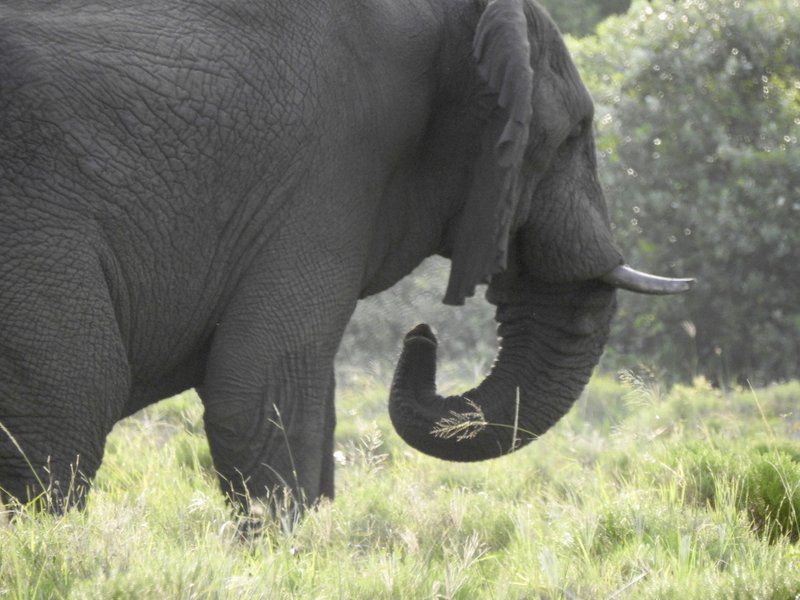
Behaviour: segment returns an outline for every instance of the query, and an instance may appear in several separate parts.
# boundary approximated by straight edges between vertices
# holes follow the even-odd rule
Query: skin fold
[[[549,16],[531,0],[362,0],[355,2],[252,0],[97,2],[0,1],[0,424],[0,485],[4,499],[30,500],[45,486],[52,491],[54,510],[83,502],[86,488],[101,463],[105,439],[115,422],[165,397],[196,386],[204,405],[207,436],[223,490],[235,502],[281,495],[284,487],[305,504],[333,495],[334,356],[357,299],[387,289],[433,253],[453,260],[446,301],[457,305],[487,281],[505,342],[491,376],[469,397],[480,405],[490,422],[512,423],[517,389],[522,442],[542,433],[570,408],[598,360],[614,310],[614,291],[597,279],[623,262],[611,239],[605,203],[597,179],[592,131],[592,103]],[[432,425],[451,410],[470,409],[462,395],[445,400],[435,394],[435,338],[423,327],[408,335],[393,386],[390,413],[400,435],[421,451],[451,460],[480,460],[514,450],[520,441],[491,426],[463,443],[431,436]]]

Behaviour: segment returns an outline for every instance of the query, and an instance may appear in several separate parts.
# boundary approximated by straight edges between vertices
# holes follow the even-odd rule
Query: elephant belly
[[[147,380],[133,380],[129,402],[124,408],[122,416],[126,417],[154,403],[200,385],[203,380],[208,349],[207,345],[199,351],[193,353],[168,372],[151,378]]]

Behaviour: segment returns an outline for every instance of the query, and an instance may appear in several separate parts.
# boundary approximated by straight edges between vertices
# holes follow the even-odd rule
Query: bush
[[[800,450],[796,444],[783,444],[776,447],[762,446],[753,450],[754,457],[743,481],[743,497],[747,509],[757,528],[774,540],[781,536],[788,536],[792,541],[797,541],[800,535]]]
[[[632,0],[540,0],[541,4],[546,7],[551,16],[563,32],[576,36],[584,36],[590,34],[598,23],[610,15],[625,12],[630,6]]]
[[[713,445],[704,440],[669,445],[657,454],[657,459],[641,471],[639,485],[657,485],[665,489],[676,483],[683,501],[702,508],[713,507],[719,503],[728,501],[728,497],[719,497],[719,493],[728,494],[735,489],[734,502],[738,510],[748,515],[755,530],[774,542],[784,535],[793,541],[800,539],[800,443],[783,440],[771,440],[741,447],[734,444]]]

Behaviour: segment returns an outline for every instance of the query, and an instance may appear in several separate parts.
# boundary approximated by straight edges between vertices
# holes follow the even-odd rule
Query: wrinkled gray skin
[[[53,487],[56,511],[63,507],[72,472],[90,482],[102,460],[105,439],[115,422],[165,397],[196,386],[204,403],[206,432],[223,488],[233,499],[264,496],[285,484],[308,503],[333,494],[334,355],[357,299],[387,289],[432,253],[450,257],[453,265],[446,301],[457,304],[491,278],[488,299],[497,304],[503,347],[493,373],[471,395],[492,423],[514,423],[516,390],[520,393],[518,445],[552,426],[578,396],[603,348],[614,306],[613,290],[595,279],[623,262],[611,241],[605,204],[597,181],[591,124],[592,103],[550,18],[531,0],[414,0],[363,0],[359,2],[248,0],[101,2],[6,0],[0,5],[0,423],[0,487],[22,501],[40,492],[38,480]],[[467,405],[462,397],[443,399],[434,394],[435,342],[426,326],[409,334],[393,386],[390,411],[397,430],[413,447],[452,460],[478,460],[511,451],[516,444],[508,428],[489,427],[467,442],[435,438],[429,432],[438,418]],[[82,504],[81,489],[69,501]]]

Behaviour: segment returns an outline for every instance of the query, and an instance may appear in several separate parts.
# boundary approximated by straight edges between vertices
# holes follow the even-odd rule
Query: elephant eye
[[[580,137],[585,132],[588,125],[587,120],[583,119],[575,124],[570,131],[567,137],[568,140],[572,141]]]

